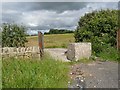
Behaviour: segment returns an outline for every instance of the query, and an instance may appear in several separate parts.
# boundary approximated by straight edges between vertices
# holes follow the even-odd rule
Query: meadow
[[[64,63],[60,61],[57,61],[52,58],[47,54],[46,54],[42,60],[34,59],[36,60],[30,59],[17,59],[13,58],[5,59],[2,60],[3,65],[2,68],[2,87],[5,88],[67,88],[68,83],[69,79],[68,74],[69,70],[68,66],[69,67],[68,63]]]
[[[44,47],[47,48],[67,48],[68,44],[71,43],[75,42],[74,35],[75,34],[52,34],[48,35],[44,35]],[[26,46],[38,46],[38,36],[29,36],[27,37],[28,43],[26,43]]]

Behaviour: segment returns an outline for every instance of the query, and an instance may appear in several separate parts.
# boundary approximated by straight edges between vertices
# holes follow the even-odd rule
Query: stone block
[[[85,42],[83,43],[72,43],[68,45],[68,50],[66,55],[68,60],[72,60],[70,61],[74,60],[77,61],[84,58],[88,58],[88,60],[91,55],[91,51],[92,47],[91,49],[91,43]]]

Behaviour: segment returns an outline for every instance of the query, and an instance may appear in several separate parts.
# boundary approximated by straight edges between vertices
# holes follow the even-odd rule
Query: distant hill
[[[71,30],[59,29],[50,29],[50,31],[48,32],[43,33],[46,34],[62,34],[69,33],[73,33],[75,32]]]

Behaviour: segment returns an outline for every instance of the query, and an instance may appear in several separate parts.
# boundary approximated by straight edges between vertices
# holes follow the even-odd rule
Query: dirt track
[[[76,64],[72,66],[71,67],[70,77],[73,79],[78,76],[81,76],[85,78],[85,88],[118,88],[118,63],[114,62],[110,62],[108,61],[104,62],[96,61],[88,64],[84,64],[82,63]],[[52,57],[58,60],[63,60],[61,61],[69,62],[69,60],[67,60],[67,59],[64,53],[66,53],[64,52],[68,50],[66,49],[59,48],[56,48],[52,49],[45,49],[46,52],[49,52]],[[73,82],[72,85],[73,85],[77,84]]]

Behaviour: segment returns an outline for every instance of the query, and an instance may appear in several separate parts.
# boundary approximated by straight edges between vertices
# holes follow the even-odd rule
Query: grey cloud
[[[2,13],[2,20],[3,22],[12,23],[14,22],[19,23],[19,22],[22,18],[21,14],[18,13],[14,14],[16,13],[12,14],[14,13],[5,14],[7,13]]]
[[[74,2],[18,2],[20,3],[16,2],[11,2],[7,3],[9,2],[5,3],[5,1],[2,5],[3,9],[9,9],[7,8],[14,10],[25,11],[29,11],[44,10],[49,10],[53,11],[62,12],[66,10],[79,10],[80,8],[84,8],[85,7],[87,3],[83,2],[76,2],[78,3]]]
[[[23,2],[19,3],[11,2],[13,3],[9,2],[11,3],[3,3],[2,12],[2,21],[5,22],[10,22],[8,23],[14,22],[20,24],[18,23],[23,23],[25,25],[29,28],[33,30],[48,30],[52,28],[59,28],[74,29],[77,25],[77,21],[78,23],[79,18],[87,12],[89,12],[93,10],[106,9],[106,8],[115,9],[119,6],[116,6],[119,4],[115,3],[107,3],[109,2],[95,3],[71,2],[30,2]]]
[[[54,11],[57,13],[61,13],[67,10],[71,11],[72,10],[78,10],[84,8],[87,3],[83,2],[75,3],[77,2],[6,2],[2,3],[2,21],[5,22],[13,22],[15,21],[17,23],[21,23],[25,21],[21,21],[22,17],[23,12],[24,13],[29,13],[29,11],[31,15],[31,12],[37,11],[39,12],[41,10],[46,10],[50,12],[51,10],[51,12]],[[55,17],[57,16],[53,14],[50,16],[49,14],[49,17]],[[64,14],[63,17],[65,17]]]

